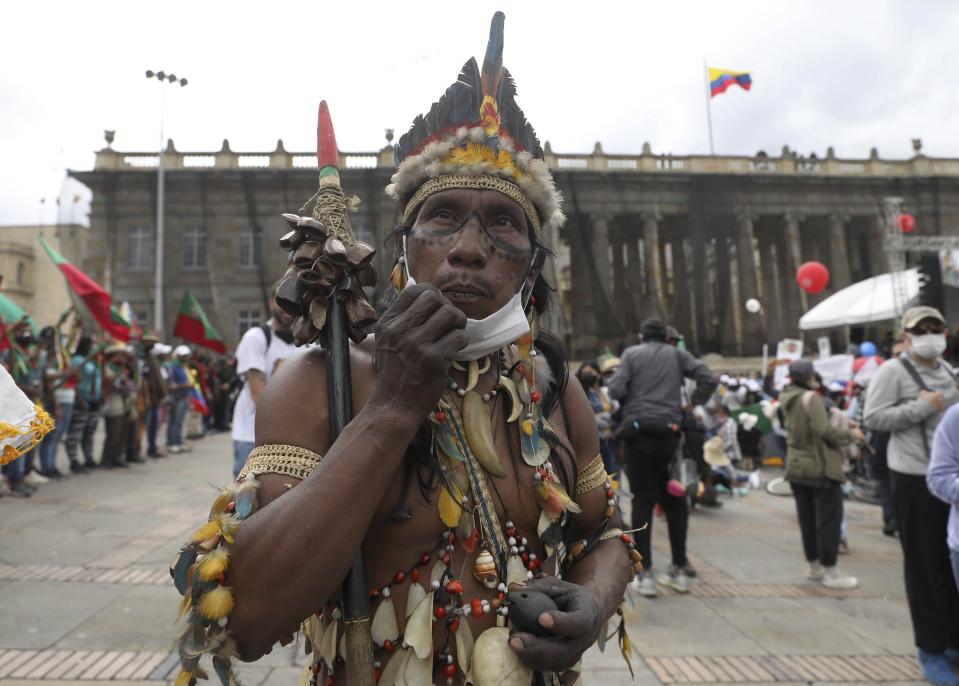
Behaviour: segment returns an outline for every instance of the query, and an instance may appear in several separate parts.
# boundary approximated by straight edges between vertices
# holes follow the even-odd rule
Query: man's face
[[[906,332],[911,336],[920,336],[930,334],[943,334],[947,331],[944,324],[935,318],[930,317],[921,320],[912,328]]]
[[[270,310],[276,329],[280,331],[289,331],[292,327],[293,317],[280,307],[274,298],[270,302]]]
[[[472,319],[482,319],[502,308],[519,290],[526,276],[531,282],[537,276],[540,264],[529,270],[533,250],[527,219],[520,205],[497,191],[483,190],[452,189],[431,195],[422,205],[409,235],[407,247],[408,266],[417,282],[432,283],[457,307]]]

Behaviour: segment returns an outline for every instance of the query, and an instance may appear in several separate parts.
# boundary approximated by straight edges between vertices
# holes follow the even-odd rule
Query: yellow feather
[[[218,525],[219,531],[222,535],[224,540],[229,544],[233,544],[234,540],[232,535],[239,526],[240,521],[230,514],[224,513],[219,516],[218,520]]]
[[[209,591],[200,599],[199,608],[202,615],[208,619],[213,620],[218,620],[229,615],[233,608],[233,599],[231,591],[228,587],[220,586]]]
[[[193,535],[191,539],[192,543],[200,543],[220,533],[220,528],[217,520],[213,520],[208,522],[198,529]]]
[[[179,610],[177,618],[177,622],[190,610],[192,606],[192,594],[188,592],[183,597],[181,601]]]
[[[175,681],[174,686],[187,686],[193,677],[193,673],[181,670],[178,675]]]
[[[462,508],[461,502],[462,498],[462,493],[456,483],[450,483],[453,493],[451,497],[450,492],[445,487],[441,487],[438,502],[438,510],[441,521],[449,528],[453,528],[458,525]],[[455,495],[456,500],[452,499]]]
[[[221,491],[211,507],[210,518],[212,519],[225,511],[232,494],[230,490],[226,489]]]
[[[222,575],[227,569],[228,565],[229,553],[227,549],[223,547],[218,547],[205,556],[199,564],[199,570],[200,578],[206,581],[211,581]]]

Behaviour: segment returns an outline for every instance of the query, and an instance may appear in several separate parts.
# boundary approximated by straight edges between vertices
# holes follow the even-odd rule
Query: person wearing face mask
[[[358,552],[362,551],[370,608],[373,669],[382,683],[462,684],[469,670],[475,683],[536,683],[572,683],[578,680],[580,658],[595,642],[622,601],[639,556],[621,522],[615,492],[603,465],[594,413],[580,383],[568,382],[569,366],[560,342],[539,326],[553,290],[543,273],[550,241],[564,223],[559,192],[545,162],[545,152],[515,100],[515,85],[503,66],[504,14],[494,14],[482,67],[471,57],[431,109],[393,146],[398,167],[386,192],[398,203],[394,267],[372,339],[359,329],[373,318],[354,287],[345,297],[354,342],[350,349],[353,419],[333,438],[327,351],[318,346],[291,357],[263,388],[256,403],[256,443],[234,488],[244,488],[255,478],[256,513],[242,521],[229,548],[229,589],[217,589],[235,601],[209,628],[215,638],[229,632],[229,657],[256,660],[306,622],[324,622],[340,636],[347,627],[347,655],[314,647],[315,683],[373,683],[349,641],[363,623],[343,621],[341,582]],[[299,343],[310,343],[322,334],[324,294],[308,292],[322,278],[337,241],[317,242],[317,234],[333,235],[334,224],[313,216],[287,216],[293,228],[284,243],[294,251],[293,268],[277,289],[277,302],[296,316],[291,330]],[[370,246],[354,243],[348,257],[360,284],[368,284]],[[553,602],[529,609],[529,621],[513,620],[516,605],[533,596]],[[325,166],[319,183],[334,187],[332,168]],[[182,660],[188,678],[197,661]],[[469,24],[459,21],[455,29],[468,35]],[[186,637],[181,654],[196,650]]]
[[[292,333],[292,317],[276,304],[276,286],[273,287],[270,299],[271,317],[266,324],[248,329],[240,340],[235,353],[237,361],[236,373],[244,382],[234,406],[231,429],[234,449],[233,472],[234,478],[239,474],[255,444],[255,426],[257,405],[266,383],[277,370],[295,351]]]
[[[892,502],[899,528],[899,537],[902,548],[906,593],[912,619],[918,662],[928,680],[936,684],[959,685],[959,678],[953,670],[959,663],[959,596],[952,577],[946,540],[949,508],[929,491],[926,479],[935,432],[945,410],[959,401],[955,371],[941,358],[946,346],[946,322],[941,313],[933,307],[921,306],[906,311],[900,324],[909,345],[906,351],[881,366],[871,380],[867,390],[863,419],[869,430],[890,432],[887,454]]]
[[[838,589],[855,589],[858,585],[857,579],[843,574],[837,566],[843,508],[843,494],[841,488],[844,477],[842,469],[843,456],[839,448],[856,440],[865,440],[861,430],[831,423],[825,400],[818,392],[820,383],[812,363],[807,360],[795,360],[789,367],[790,384],[781,392],[779,399],[783,413],[787,435],[787,453],[786,476],[794,494],[805,556],[808,563],[807,579],[820,582],[826,587]]]

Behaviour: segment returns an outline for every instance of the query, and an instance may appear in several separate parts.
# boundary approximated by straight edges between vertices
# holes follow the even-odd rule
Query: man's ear
[[[531,265],[525,284],[526,285],[531,288],[541,273],[544,266],[547,255],[543,249],[534,246]]]

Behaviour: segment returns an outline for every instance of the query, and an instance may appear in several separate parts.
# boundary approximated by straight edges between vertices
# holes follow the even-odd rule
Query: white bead
[[[530,580],[533,578],[533,574],[532,571],[527,571],[527,579]]]
[[[507,588],[505,584],[501,582],[496,589],[500,592],[506,592]]]
[[[491,393],[487,393],[482,396],[483,401],[488,403],[491,399]]]
[[[471,609],[470,605],[464,605],[461,610],[463,616],[468,617],[471,615]]]
[[[458,383],[450,379],[449,386],[451,389],[456,390],[458,387]]]
[[[519,554],[519,550],[516,546],[512,546],[510,549],[510,554],[514,556]]]
[[[514,537],[510,537],[508,540],[508,544],[511,546],[515,546],[517,543],[517,539]]]
[[[437,580],[435,580],[431,582],[431,587],[434,591],[439,589],[440,587],[440,582]]]
[[[375,668],[380,668],[381,666],[381,662],[378,660],[374,660],[374,662],[373,664]]]
[[[508,608],[504,606],[499,609],[498,613],[503,616],[507,616],[508,614]]]
[[[389,598],[391,594],[391,589],[387,586],[382,588],[381,595],[385,598]]]
[[[452,664],[453,662],[453,656],[450,654],[449,653],[446,657],[447,664]]]
[[[527,538],[523,537],[522,537],[521,541],[521,545],[526,546],[528,545],[528,541]]]
[[[230,617],[221,617],[217,622],[218,624],[221,628],[226,626],[228,622],[229,618]]]
[[[442,535],[442,537],[444,540],[448,540],[450,536],[451,532],[449,530],[445,530]]]
[[[491,606],[488,604],[482,606],[482,610],[484,614],[487,614],[491,612]]]
[[[466,392],[464,389],[460,388],[456,389],[457,394],[461,397],[464,397]]]
[[[616,504],[614,499],[610,499],[606,502],[609,506],[613,506]]]
[[[340,619],[342,615],[341,609],[339,607],[335,607],[332,612],[332,615],[333,619]]]
[[[519,546],[518,549],[519,553],[522,553],[526,551],[526,547],[524,546]]]
[[[529,555],[529,559],[532,560],[536,560],[537,558],[536,554],[534,553],[530,553]]]
[[[403,649],[407,649],[409,646],[405,639],[404,639],[401,644],[401,646]]]
[[[446,550],[450,552],[454,551],[454,546],[451,544],[450,544],[446,546]]]
[[[514,528],[514,522],[513,524],[512,520],[507,520],[505,525],[507,529],[508,528]]]
[[[534,471],[534,480],[536,481],[540,481],[542,480],[542,476],[540,472],[536,471],[535,473]]]
[[[398,259],[399,264],[406,264],[406,260],[405,256],[401,255]]]

